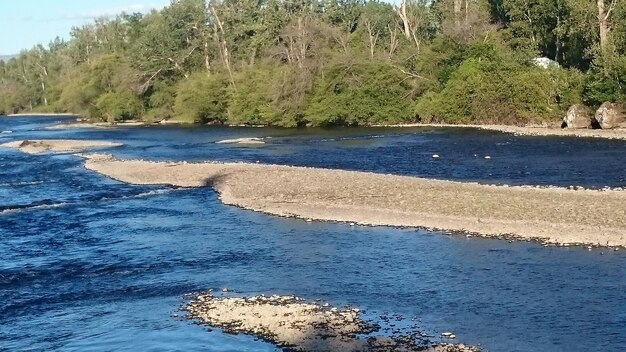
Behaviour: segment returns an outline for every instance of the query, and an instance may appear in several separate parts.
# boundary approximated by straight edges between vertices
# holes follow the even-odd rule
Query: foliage
[[[467,50],[467,57],[451,75],[440,92],[429,92],[416,103],[416,112],[423,121],[460,123],[481,122],[486,123],[522,124],[544,120],[552,120],[560,118],[570,105],[578,102],[582,82],[577,72],[558,68],[544,69],[522,62],[518,62],[511,56],[502,56],[490,45],[480,45]]]
[[[180,82],[177,90],[177,94],[173,108],[175,117],[178,121],[190,123],[219,123],[223,122],[227,119],[228,95],[228,89],[227,80],[221,76],[208,76],[203,73],[196,73],[187,79]]]
[[[109,92],[102,95],[97,99],[96,106],[102,118],[110,122],[114,122],[139,117],[142,111],[142,103],[135,95],[130,92]]]
[[[362,125],[410,121],[411,115],[410,101],[406,98],[410,95],[411,87],[403,73],[386,64],[373,62],[371,63],[352,63],[340,64],[330,67],[318,81],[312,93],[308,107],[305,111],[306,118],[313,126]]]
[[[558,120],[570,104],[582,101],[593,107],[605,101],[626,102],[626,21],[626,1],[548,0],[399,0],[392,4],[376,0],[175,0],[163,9],[145,14],[122,14],[71,29],[69,41],[58,40],[26,50],[6,62],[0,61],[0,113],[39,111],[74,112],[93,119],[119,120],[140,118],[152,122],[171,118],[186,122],[304,126],[358,125],[412,121],[418,116],[424,121],[521,123]],[[530,64],[537,56],[556,60],[563,68],[543,69]]]

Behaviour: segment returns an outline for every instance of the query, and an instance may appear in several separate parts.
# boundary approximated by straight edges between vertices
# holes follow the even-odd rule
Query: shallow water
[[[177,310],[183,294],[194,291],[227,287],[249,294],[294,294],[311,299],[319,298],[336,305],[350,304],[368,310],[370,317],[386,312],[419,317],[421,327],[432,335],[452,330],[461,343],[480,344],[490,351],[622,351],[626,346],[626,252],[575,248],[545,248],[536,244],[469,238],[411,229],[375,228],[277,218],[220,204],[213,190],[126,185],[84,170],[79,159],[71,155],[27,155],[0,147],[0,350],[15,351],[164,351],[274,351],[273,346],[246,336],[224,334],[169,316]],[[51,131],[42,128],[59,118],[1,118],[0,129],[15,132],[0,136],[0,142],[26,138],[113,139],[125,143],[124,147],[106,150],[118,156],[160,160],[241,160],[341,168],[485,182],[578,185],[596,187],[625,185],[626,142],[564,138],[516,137],[497,133],[460,130],[290,130],[198,128],[131,128],[120,130]],[[220,145],[213,143],[223,138],[274,136],[261,146]],[[491,160],[472,156],[490,154]],[[432,161],[433,152],[442,156]]]

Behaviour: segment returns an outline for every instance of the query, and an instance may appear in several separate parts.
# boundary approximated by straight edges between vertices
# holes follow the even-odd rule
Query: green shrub
[[[143,109],[141,102],[137,96],[129,92],[111,92],[101,95],[96,102],[96,107],[98,110],[100,116],[110,122],[120,121],[124,120],[137,118],[140,117]]]
[[[593,67],[587,75],[583,94],[585,103],[591,106],[599,106],[605,101],[626,103],[626,56],[617,55],[615,52],[608,51],[594,60]]]
[[[237,75],[235,80],[237,90],[232,92],[231,98],[228,107],[228,122],[232,124],[240,124],[259,125],[263,124],[274,125],[281,125],[281,115],[272,100],[272,93],[275,88],[278,69],[269,65],[259,66],[244,71]]]
[[[390,65],[383,63],[370,62],[344,65],[336,65],[327,70],[324,74],[316,83],[305,112],[306,119],[314,126],[330,126],[345,125],[350,126],[383,123],[395,123],[412,120],[413,116],[411,108],[410,97],[412,88],[407,81],[406,75]]]
[[[578,102],[581,83],[580,75],[575,71],[570,71],[557,68],[545,69],[529,65],[524,65],[511,61],[494,61],[471,58],[464,61],[453,74],[440,92],[431,92],[419,99],[416,105],[416,112],[424,122],[432,121],[452,123],[468,123],[473,122],[522,124],[533,122],[558,120],[571,103]]]
[[[174,117],[178,121],[190,123],[224,122],[227,118],[227,112],[229,96],[228,80],[224,76],[218,75],[207,76],[206,73],[197,73],[183,80],[178,84],[175,102],[173,107]]]

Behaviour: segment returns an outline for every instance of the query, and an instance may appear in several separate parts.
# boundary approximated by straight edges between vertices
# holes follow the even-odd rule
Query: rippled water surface
[[[221,205],[212,189],[182,189],[163,186],[136,186],[123,184],[82,169],[80,159],[70,154],[26,155],[11,149],[0,149],[0,351],[275,351],[272,345],[241,335],[227,335],[172,317],[180,305],[182,295],[192,291],[227,287],[249,294],[294,294],[311,299],[319,298],[336,305],[350,304],[367,310],[372,316],[385,312],[419,317],[422,328],[431,334],[453,330],[461,343],[482,344],[487,351],[622,351],[626,349],[626,251],[546,248],[536,244],[469,238],[411,229],[373,228],[279,218]],[[59,118],[0,118],[0,137],[0,142],[29,138],[109,139],[122,142],[125,146],[106,150],[120,157],[160,160],[234,160],[327,167],[495,183],[576,185],[595,187],[626,185],[626,142],[589,139],[521,137],[482,131],[442,129],[389,129],[301,130],[155,127],[111,130],[45,130]],[[273,136],[260,146],[224,145],[213,142],[228,138]]]

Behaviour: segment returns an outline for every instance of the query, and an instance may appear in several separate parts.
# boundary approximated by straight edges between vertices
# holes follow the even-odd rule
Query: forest
[[[0,64],[0,114],[39,112],[73,112],[87,119],[108,121],[139,120],[154,122],[165,120],[204,124],[267,125],[290,127],[311,126],[348,126],[403,123],[492,123],[505,124],[554,123],[561,120],[570,105],[581,103],[593,109],[606,101],[626,104],[626,0],[398,0],[392,3],[367,0],[174,0],[165,8],[145,14],[121,14],[72,29],[69,40],[55,39],[47,45],[38,45]]]

